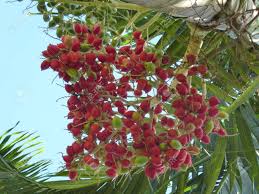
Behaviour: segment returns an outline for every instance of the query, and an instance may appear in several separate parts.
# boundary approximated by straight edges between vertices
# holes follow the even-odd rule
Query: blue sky
[[[49,43],[55,42],[55,40],[46,35],[41,28],[46,26],[41,17],[42,16],[29,16],[27,11],[23,12],[29,2],[17,3],[8,3],[4,0],[0,0],[0,10],[1,26],[0,35],[1,45],[0,50],[1,62],[1,78],[0,87],[1,91],[0,102],[0,115],[1,119],[0,126],[0,133],[5,130],[15,125],[16,121],[20,121],[18,129],[29,131],[35,131],[39,134],[45,148],[45,152],[38,159],[51,159],[53,163],[50,169],[51,171],[56,170],[62,165],[61,154],[59,153],[64,151],[66,146],[72,142],[72,137],[65,129],[68,122],[65,117],[67,113],[66,107],[62,106],[67,102],[63,100],[56,102],[57,99],[66,95],[64,89],[57,85],[58,79],[52,85],[52,81],[56,74],[50,70],[41,72],[40,68],[41,58],[41,51],[45,49]]]

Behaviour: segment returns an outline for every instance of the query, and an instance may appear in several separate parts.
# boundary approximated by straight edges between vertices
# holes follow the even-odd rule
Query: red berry
[[[75,127],[70,130],[70,131],[74,137],[76,137],[80,135],[81,133],[81,128]]]
[[[167,124],[167,122],[168,118],[164,116],[164,117],[161,118],[161,125],[166,126]]]
[[[149,84],[147,84],[144,89],[145,92],[147,93],[151,91],[152,90],[152,86]]]
[[[196,63],[196,56],[192,54],[188,54],[186,57],[187,61],[189,65],[192,65]]]
[[[88,29],[86,25],[81,24],[82,32],[83,33],[87,33],[88,31]]]
[[[178,139],[182,145],[186,145],[188,143],[188,139],[187,135],[183,135],[178,138]]]
[[[85,59],[88,64],[90,65],[94,65],[96,58],[96,54],[94,53],[86,53],[85,55]]]
[[[64,155],[66,156],[62,156],[64,161],[67,163],[71,163],[73,161],[73,157],[68,155]]]
[[[174,119],[170,118],[168,118],[167,121],[167,126],[171,128],[175,125]]]
[[[134,39],[138,40],[139,38],[140,40],[142,32],[140,31],[137,31],[133,32],[133,35]]]
[[[139,46],[143,46],[145,44],[145,40],[143,39],[137,39],[136,41],[136,45]]]
[[[216,107],[212,107],[208,110],[208,114],[210,117],[214,117],[217,116],[218,112],[219,112],[217,108]]]
[[[220,102],[220,100],[215,96],[213,96],[209,98],[209,105],[211,106],[215,106],[219,104]]]
[[[183,149],[181,149],[176,159],[177,160],[182,163],[184,162],[187,156],[187,151]]]
[[[53,56],[59,53],[60,50],[58,46],[56,45],[54,45],[50,44],[47,48],[48,54],[52,56]]]
[[[100,50],[100,46],[102,45],[102,39],[100,38],[96,38],[93,43],[92,45],[94,46],[96,50]]]
[[[184,119],[185,115],[186,117],[186,113],[185,109],[181,108],[177,108],[179,109],[176,109],[175,114],[175,116],[181,119]]]
[[[96,135],[99,131],[101,127],[100,127],[98,123],[93,123],[90,128],[90,132],[92,135]]]
[[[93,27],[93,31],[92,29],[93,33],[93,34],[98,35],[101,33],[101,28],[99,24],[95,24]]]
[[[207,73],[208,69],[206,65],[199,65],[197,68],[198,72],[202,75],[205,75]]]
[[[170,63],[170,59],[169,56],[165,55],[162,57],[162,64],[167,65]]]
[[[71,170],[70,170],[68,175],[71,181],[72,180],[77,180],[75,179],[79,176],[78,175],[77,171]]]
[[[74,32],[78,34],[81,34],[82,32],[82,28],[81,24],[77,23],[76,22],[73,26]]]
[[[131,164],[129,160],[125,159],[124,158],[121,162],[121,166],[124,168],[129,168]]]
[[[72,93],[74,90],[72,86],[72,85],[65,84],[67,85],[65,85],[65,89],[68,93]]]
[[[115,154],[119,156],[123,156],[127,153],[127,149],[125,147],[121,146],[117,146],[115,152]]]
[[[111,144],[106,144],[105,147],[105,151],[109,153],[115,152],[116,146],[116,144],[109,143]]]
[[[106,170],[107,177],[108,176],[112,178],[116,177],[117,175],[117,173],[115,169],[113,168],[109,168],[111,169]]]
[[[146,166],[144,171],[145,171],[146,176],[151,179],[155,179],[156,175],[156,171],[154,167],[151,165],[147,165],[149,166]]]
[[[211,141],[209,136],[207,135],[203,135],[203,138],[202,136],[201,141],[205,144],[209,144],[210,142]]]
[[[59,60],[55,59],[51,61],[50,65],[53,70],[58,71],[58,70],[61,66],[61,62],[60,64]]]
[[[101,53],[102,54],[98,54],[98,57],[97,57],[99,61],[103,63],[104,62],[106,61],[106,55]]]
[[[94,119],[99,118],[97,117],[101,116],[101,112],[97,107],[93,107],[91,111],[91,114]]]
[[[157,146],[153,146],[150,150],[151,155],[154,156],[159,156],[160,154],[160,148]]]
[[[92,169],[96,169],[99,165],[99,163],[100,163],[98,159],[94,159],[90,165]]]
[[[140,80],[137,80],[137,89],[142,90],[145,88],[148,83],[147,80],[142,79],[138,79]]]
[[[185,164],[189,166],[193,165],[192,164],[192,158],[190,154],[188,152],[185,160],[184,163]]]
[[[108,45],[105,49],[108,54],[116,54],[116,51],[114,47]]]
[[[106,85],[105,88],[106,90],[110,92],[116,90],[116,84],[114,83],[110,83]]]
[[[158,167],[162,165],[162,161],[160,157],[158,156],[154,156],[151,158],[151,162],[154,167]]]
[[[72,42],[72,46],[71,47],[72,51],[76,52],[80,50],[80,41],[77,39],[73,39]]]
[[[170,129],[172,130],[168,130],[168,134],[170,138],[176,138],[178,136],[178,132],[176,130]]]
[[[114,102],[114,104],[116,107],[120,107],[124,106],[123,102],[119,100],[118,100]]]
[[[77,142],[75,142],[72,144],[73,152],[76,154],[78,154],[83,151],[82,148],[81,144]]]
[[[175,149],[170,149],[166,151],[166,156],[168,159],[169,160],[173,159],[177,157],[179,155],[180,151]]]
[[[154,114],[160,114],[162,111],[162,106],[163,105],[159,104],[155,107],[154,112]]]
[[[202,127],[203,123],[203,120],[199,118],[196,118],[193,123],[194,124],[196,128],[198,128]]]
[[[172,107],[176,109],[181,108],[183,108],[185,104],[184,101],[185,100],[179,99],[178,99],[174,101],[173,100]]]
[[[141,102],[140,107],[145,113],[149,112],[150,108],[150,102],[147,100],[143,100],[145,101]]]
[[[176,77],[177,81],[182,82],[186,82],[187,80],[186,81],[186,76],[183,74],[177,74]]]
[[[195,65],[194,67],[191,67],[188,71],[188,76],[193,76],[197,74],[198,73],[198,69]]]
[[[168,78],[168,74],[166,70],[159,68],[156,69],[156,74],[160,79],[165,80]]]
[[[75,154],[72,146],[67,146],[66,151],[69,156],[73,156]]]
[[[48,52],[47,50],[46,50],[42,52],[42,55],[47,58],[51,57],[51,56]]]
[[[194,133],[197,138],[200,139],[203,137],[204,133],[202,129],[200,128],[196,128],[198,129],[195,129]]]
[[[184,95],[188,94],[188,88],[183,84],[177,84],[176,88],[177,92],[181,95]]]
[[[106,112],[111,113],[112,111],[112,107],[110,103],[111,102],[107,102],[103,104],[103,111]]]
[[[89,151],[91,151],[93,148],[93,143],[89,141],[85,141],[84,144],[84,149],[85,149]]]
[[[120,78],[120,83],[128,83],[130,78],[129,76],[124,76]]]
[[[227,134],[226,130],[225,130],[222,128],[218,130],[217,133],[219,135],[223,137],[225,137]]]
[[[48,69],[50,66],[50,62],[45,60],[41,63],[41,69],[42,71]]]
[[[142,94],[142,90],[137,89],[137,90],[134,91],[134,95],[137,97],[140,97]]]
[[[119,49],[119,53],[124,54],[131,54],[132,53],[131,48],[130,46],[124,46]]]
[[[96,37],[92,34],[88,34],[87,39],[87,41],[90,45],[91,44],[94,42],[95,38]]]
[[[93,160],[92,156],[88,155],[86,155],[86,157],[85,155],[83,159],[86,164],[90,165],[93,161]]]

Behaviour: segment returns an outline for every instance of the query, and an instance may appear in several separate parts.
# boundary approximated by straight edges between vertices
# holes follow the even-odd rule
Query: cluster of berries
[[[113,178],[120,174],[130,172],[133,168],[144,167],[146,176],[152,179],[163,173],[168,169],[183,170],[192,166],[192,155],[198,155],[200,151],[197,145],[198,141],[206,144],[210,142],[210,132],[223,136],[227,134],[220,124],[220,120],[228,116],[223,112],[219,111],[217,107],[220,102],[218,98],[213,96],[208,99],[201,93],[201,89],[192,86],[190,79],[193,75],[202,78],[207,72],[206,65],[199,65],[190,60],[188,74],[177,73],[171,65],[168,57],[160,53],[148,51],[148,43],[142,37],[141,32],[137,31],[133,32],[132,44],[118,48],[104,44],[100,25],[94,25],[91,29],[83,24],[75,23],[74,28],[75,36],[64,35],[60,44],[48,46],[47,50],[43,51],[44,60],[41,65],[42,70],[50,68],[57,72],[60,78],[65,81],[65,89],[70,95],[67,105],[69,111],[68,118],[71,122],[67,125],[67,129],[71,132],[76,141],[66,148],[66,154],[63,158],[69,171],[69,177],[73,180],[78,177],[78,170],[84,169],[86,165],[94,169],[106,166],[106,175]],[[194,57],[189,55],[189,59]]]

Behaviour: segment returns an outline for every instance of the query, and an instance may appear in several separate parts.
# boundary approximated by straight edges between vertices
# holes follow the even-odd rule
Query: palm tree
[[[105,174],[101,171],[97,173],[89,169],[80,172],[82,180],[76,182],[62,181],[51,181],[45,178],[67,176],[68,172],[64,170],[59,173],[43,175],[44,170],[47,166],[47,162],[40,161],[35,163],[29,163],[32,154],[27,155],[26,150],[20,151],[19,142],[24,141],[30,137],[23,138],[27,133],[17,132],[11,135],[12,128],[2,135],[0,146],[1,191],[9,193],[53,193],[139,193],[175,193],[179,194],[186,193],[257,193],[259,186],[258,146],[259,138],[259,104],[258,89],[259,85],[258,40],[258,1],[247,0],[227,1],[215,1],[211,0],[203,1],[186,0],[168,1],[149,0],[145,1],[127,0],[128,3],[120,1],[98,0],[92,1],[58,0],[54,2],[49,0],[31,1],[36,4],[39,12],[34,14],[42,14],[44,21],[48,22],[47,33],[51,30],[56,30],[57,37],[71,33],[72,23],[76,21],[90,23],[101,21],[109,35],[108,37],[114,46],[126,45],[128,35],[135,29],[142,30],[145,38],[156,41],[152,42],[157,49],[161,49],[171,57],[174,63],[183,60],[188,53],[197,55],[200,61],[206,63],[212,75],[207,86],[208,93],[221,97],[226,106],[225,111],[230,114],[229,122],[223,123],[229,134],[228,138],[213,138],[210,146],[203,146],[203,153],[194,160],[194,166],[185,172],[173,172],[169,171],[158,179],[150,182],[144,175],[142,169],[137,169],[128,176],[121,176],[113,181],[107,178]],[[19,135],[13,142],[8,143],[10,137],[15,135]],[[184,71],[184,67],[179,66],[180,71]]]

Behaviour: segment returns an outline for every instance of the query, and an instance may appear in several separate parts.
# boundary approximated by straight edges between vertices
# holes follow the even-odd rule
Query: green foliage
[[[63,181],[46,181],[45,178],[54,177],[58,178],[67,176],[68,172],[64,170],[52,176],[43,173],[49,163],[45,161],[30,163],[31,159],[39,152],[38,148],[33,152],[26,151],[38,145],[37,138],[32,134],[24,132],[15,132],[11,129],[5,132],[0,138],[0,191],[12,193],[32,193],[43,192],[72,193],[139,194],[154,194],[177,193],[196,194],[201,193],[230,193],[235,189],[240,192],[247,191],[243,184],[244,171],[248,174],[250,183],[259,190],[259,176],[258,155],[256,151],[259,141],[259,98],[256,92],[259,86],[259,56],[258,48],[251,46],[250,50],[243,46],[240,42],[231,38],[225,33],[209,29],[207,36],[203,39],[203,44],[199,54],[199,62],[207,64],[210,72],[208,77],[207,92],[211,95],[217,95],[227,108],[223,108],[229,115],[229,120],[223,123],[229,134],[226,138],[212,138],[212,146],[205,146],[197,142],[202,150],[202,155],[193,157],[194,166],[185,172],[173,172],[169,171],[154,181],[149,181],[145,176],[141,167],[112,181],[106,177],[104,171],[95,172],[89,168],[79,172],[84,179],[75,182]],[[38,0],[37,8],[50,30],[55,30],[57,37],[67,34],[73,34],[72,26],[73,22],[92,24],[99,23],[105,27],[105,41],[117,47],[130,43],[130,35],[134,29],[143,31],[143,35],[156,49],[169,55],[175,67],[180,67],[191,36],[187,23],[184,19],[172,17],[162,13],[139,6],[118,1],[99,0],[93,1],[86,1],[58,0],[54,2],[50,0]],[[169,104],[164,104],[169,114],[174,111]],[[121,121],[116,119],[113,126],[120,129]],[[77,75],[71,70],[68,74],[76,80]],[[200,79],[193,79],[193,84],[200,85]],[[154,67],[149,67],[151,74]],[[208,125],[209,130],[213,128]]]
[[[35,134],[21,131],[14,131],[14,127],[2,133],[0,137],[0,186],[0,192],[16,193],[23,192],[23,193],[30,192],[41,192],[49,190],[42,184],[46,177],[44,175],[47,167],[50,163],[47,161],[42,160],[35,162],[31,162],[42,150],[38,138]],[[17,123],[15,127],[19,124]]]

